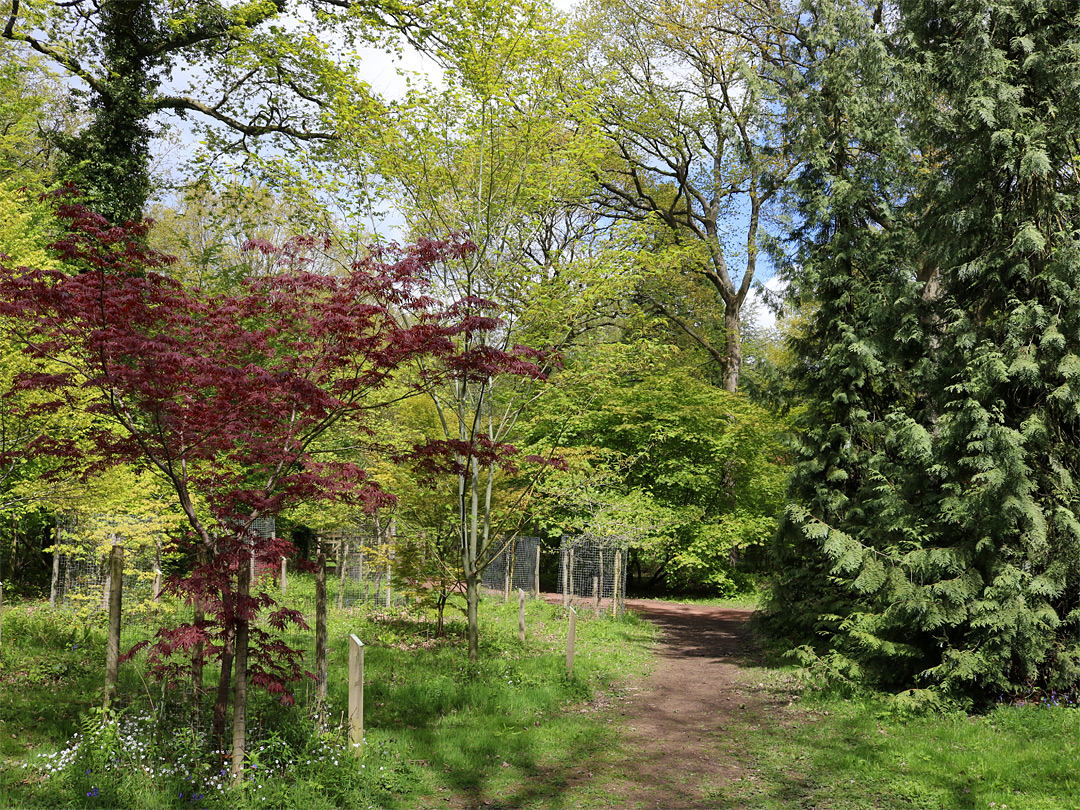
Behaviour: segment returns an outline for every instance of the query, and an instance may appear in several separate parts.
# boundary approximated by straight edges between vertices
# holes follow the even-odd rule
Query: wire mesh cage
[[[165,536],[154,533],[146,535],[146,522],[136,517],[121,515],[106,515],[78,520],[70,517],[61,523],[56,532],[57,548],[54,564],[50,601],[53,606],[94,612],[107,609],[111,583],[109,554],[114,545],[123,548],[123,611],[128,614],[138,612],[158,596],[161,586],[161,547]]]
[[[491,592],[501,594],[504,599],[509,599],[512,592],[520,589],[534,597],[539,596],[540,537],[508,536],[497,542],[497,553],[484,570],[481,577],[481,586]]]
[[[590,610],[598,617],[606,613],[615,616],[621,616],[625,609],[625,597],[627,574],[627,547],[617,541],[592,537],[571,537],[564,535],[561,539],[559,555],[559,585],[564,607],[573,607],[586,615]]]
[[[375,608],[390,608],[405,602],[405,594],[393,588],[394,558],[394,533],[392,528],[370,527],[358,527],[320,534],[319,541],[329,557],[336,557],[336,567],[335,572],[338,577],[338,589],[337,604],[339,609],[364,605]]]
[[[247,534],[255,541],[254,545],[258,546],[260,541],[267,540],[276,537],[276,517],[272,515],[265,515],[255,518],[247,527]],[[251,577],[253,582],[264,576],[277,577],[280,572],[280,565],[277,561],[258,558],[253,549],[252,556]]]

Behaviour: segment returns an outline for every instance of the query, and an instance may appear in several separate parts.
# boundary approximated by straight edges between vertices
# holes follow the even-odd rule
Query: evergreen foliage
[[[791,505],[774,550],[779,573],[767,614],[772,628],[802,642],[803,658],[826,656],[836,671],[891,687],[975,698],[997,692],[1075,686],[1080,675],[1080,498],[1077,494],[1080,349],[1080,257],[1076,216],[1079,188],[1076,133],[1080,120],[1080,14],[1073,3],[999,0],[951,3],[911,0],[889,13],[842,3],[814,5],[803,19],[810,24],[795,59],[808,67],[788,77],[791,90],[804,96],[792,109],[793,138],[805,158],[797,192],[802,229],[797,235],[797,297],[817,299],[818,317],[796,343],[800,382],[808,403]]]

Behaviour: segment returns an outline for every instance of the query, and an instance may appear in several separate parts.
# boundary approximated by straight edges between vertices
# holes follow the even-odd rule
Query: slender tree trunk
[[[327,607],[326,584],[326,557],[325,552],[320,541],[316,563],[316,627],[315,640],[316,676],[316,699],[320,706],[320,711],[327,698]]]
[[[478,663],[478,613],[479,591],[479,577],[474,567],[472,570],[466,573],[467,623],[468,657],[471,663]]]
[[[242,778],[246,746],[247,668],[249,633],[249,605],[251,566],[250,557],[241,553],[237,580],[238,584],[235,625],[236,623],[234,665],[235,673],[233,693],[232,775],[234,784],[238,784]]]
[[[444,633],[444,613],[448,597],[448,593],[445,591],[441,593],[437,602],[437,617],[436,638],[441,638]]]
[[[203,690],[203,679],[205,644],[200,641],[192,648],[191,675],[192,687],[195,704],[198,708]],[[203,603],[199,597],[195,595],[193,603],[193,622],[197,627],[201,627],[205,620],[205,613]],[[201,567],[207,563],[207,550],[205,546],[200,544],[197,551],[197,566]]]
[[[213,739],[218,741],[220,750],[224,753],[225,747],[225,735],[226,715],[231,691],[235,644],[235,628],[231,620],[224,630],[220,663],[221,667],[213,713]]]
[[[337,598],[337,607],[340,611],[343,607],[343,596],[345,588],[346,578],[346,567],[349,549],[348,544],[343,537],[340,545],[339,558],[339,586]]]

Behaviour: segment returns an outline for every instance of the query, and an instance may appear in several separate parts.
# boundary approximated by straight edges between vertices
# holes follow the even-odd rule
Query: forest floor
[[[764,723],[780,725],[790,720],[780,709],[790,701],[790,692],[774,679],[761,683],[761,655],[748,630],[751,610],[644,600],[627,600],[628,607],[661,628],[655,651],[656,667],[645,681],[615,693],[612,709],[622,730],[618,752],[601,762],[580,769],[569,778],[567,794],[585,799],[584,804],[617,808],[713,808],[730,805],[728,798],[756,780],[756,769],[743,737]]]

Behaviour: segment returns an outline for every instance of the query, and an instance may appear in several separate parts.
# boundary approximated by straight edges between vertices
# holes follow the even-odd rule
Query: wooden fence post
[[[118,683],[118,672],[122,603],[123,547],[115,542],[110,551],[109,566],[110,587],[109,592],[109,619],[107,640],[106,661],[105,705],[107,709],[115,695]]]
[[[570,601],[573,601],[575,586],[573,576],[574,578],[574,550],[572,547],[569,551],[568,578],[569,584],[569,595]]]
[[[540,590],[540,567],[541,549],[538,541],[536,548],[534,576],[534,598],[539,598]]]
[[[348,544],[343,537],[339,547],[339,586],[337,598],[337,607],[340,611],[343,607],[343,598],[346,576],[346,566],[348,554]]]
[[[562,582],[563,608],[569,607],[569,593],[568,589],[569,575],[568,550],[562,549],[561,553],[562,561]]]
[[[615,554],[613,591],[612,608],[612,616],[616,618],[619,614],[619,601],[622,582],[622,554],[621,550],[617,550]]]
[[[519,623],[519,640],[524,644],[526,635],[525,624],[525,593],[523,589],[519,588],[519,609],[518,613]]]
[[[387,553],[386,580],[385,605],[388,611],[391,607],[392,603],[392,584],[391,586],[392,576],[390,556],[388,551]]]
[[[358,757],[362,754],[363,734],[363,690],[364,668],[364,646],[354,633],[349,636],[350,643],[349,664],[349,739],[353,754]]]
[[[568,632],[566,656],[566,666],[568,676],[572,676],[573,672],[575,645],[576,628],[577,612],[572,606],[569,610]]]
[[[596,595],[596,617],[599,618],[600,612],[600,602],[602,601],[603,593],[604,574],[605,570],[604,565],[604,553],[601,547],[598,552],[599,554],[599,565],[598,570],[599,584],[598,591]]]
[[[58,596],[59,588],[60,553],[59,548],[61,533],[59,522],[58,522],[54,532],[54,546],[52,576],[50,592],[50,608],[55,609]]]

